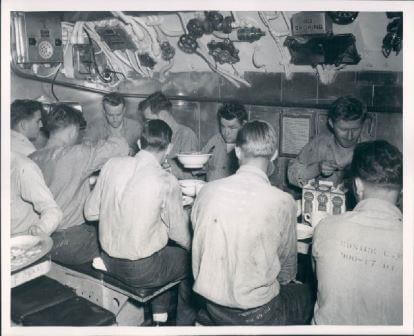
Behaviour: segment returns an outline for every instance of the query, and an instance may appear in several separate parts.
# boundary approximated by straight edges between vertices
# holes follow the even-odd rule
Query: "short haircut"
[[[13,129],[17,126],[20,121],[25,120],[29,120],[33,118],[36,111],[40,111],[42,115],[43,105],[39,101],[26,99],[16,99],[11,105],[11,128]]]
[[[165,150],[171,141],[172,135],[172,131],[168,124],[161,120],[157,119],[153,120],[149,120],[144,124],[142,134],[140,139],[141,143],[141,149],[148,149],[154,151],[160,151]]]
[[[239,122],[241,124],[242,124],[246,121],[248,117],[247,112],[244,106],[244,105],[241,104],[237,102],[233,102],[229,103],[226,103],[222,105],[219,109],[217,113],[218,122],[220,123],[220,119],[222,118],[226,120],[232,120],[236,118]]]
[[[112,93],[105,94],[102,101],[104,105],[105,103],[108,104],[112,106],[117,106],[121,105],[125,106],[125,101],[123,96],[117,92],[110,92]]]
[[[345,96],[337,99],[332,103],[328,111],[328,118],[335,122],[339,120],[349,121],[360,120],[358,119],[364,120],[366,116],[365,109],[364,105],[357,99],[353,97],[349,96]]]
[[[276,151],[277,147],[277,135],[275,130],[268,122],[259,120],[255,120],[245,123],[243,126],[238,132],[236,142],[236,146],[240,147],[247,156],[256,157],[265,157],[270,159]]]
[[[172,110],[172,103],[162,92],[158,91],[149,96],[138,104],[138,109],[141,113],[149,107],[152,113],[155,114],[159,114],[160,111],[165,110],[169,112],[173,111]]]
[[[63,103],[61,103],[52,105],[52,109],[45,119],[45,128],[48,132],[52,133],[61,129],[63,129],[71,125],[74,125],[80,128],[84,128],[86,126],[86,122],[81,112],[78,110],[68,105]]]
[[[357,177],[366,182],[378,187],[396,189],[400,189],[402,185],[402,154],[396,147],[384,140],[377,140],[375,141],[364,142],[359,144],[355,147],[350,171],[353,178]]]

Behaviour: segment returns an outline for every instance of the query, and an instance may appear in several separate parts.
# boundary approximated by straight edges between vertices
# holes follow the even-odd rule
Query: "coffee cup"
[[[328,216],[329,216],[329,213],[325,212],[315,212],[311,214],[307,213],[304,214],[304,218],[312,227],[316,227],[322,219],[323,219]]]

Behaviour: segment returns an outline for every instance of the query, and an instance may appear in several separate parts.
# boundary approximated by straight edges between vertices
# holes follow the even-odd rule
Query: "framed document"
[[[281,116],[280,125],[280,156],[289,157],[296,157],[304,146],[308,143],[311,138],[313,134],[313,115],[307,111],[300,113],[301,112],[290,113],[282,112],[280,116]]]

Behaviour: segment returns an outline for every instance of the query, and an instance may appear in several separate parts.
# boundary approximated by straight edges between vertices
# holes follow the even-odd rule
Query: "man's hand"
[[[129,147],[129,150],[128,155],[131,156],[135,156],[136,152],[135,149],[134,149],[131,147]]]
[[[206,175],[207,173],[207,172],[206,168],[202,167],[204,168],[193,170],[191,172],[193,176],[199,176]]]
[[[321,175],[324,177],[328,177],[332,175],[337,169],[338,171],[338,167],[335,162],[331,161],[321,161],[319,164]]]
[[[168,161],[166,159],[161,165],[163,169],[170,173],[172,173],[172,168]]]
[[[33,225],[29,227],[28,232],[31,235],[36,236],[40,236],[45,235],[45,232],[37,225]]]

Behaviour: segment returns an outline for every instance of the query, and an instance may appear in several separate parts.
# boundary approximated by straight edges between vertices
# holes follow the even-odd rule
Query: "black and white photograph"
[[[414,1],[286,1],[241,3],[234,1],[193,2],[156,0],[145,3],[134,1],[50,1],[6,0],[2,2],[1,74],[1,221],[2,333],[9,335],[237,335],[294,334],[413,334],[413,226],[414,86]]]

